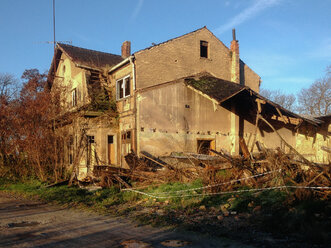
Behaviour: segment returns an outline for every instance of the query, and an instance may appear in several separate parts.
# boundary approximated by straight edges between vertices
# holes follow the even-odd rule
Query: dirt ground
[[[150,226],[138,226],[125,218],[117,218],[108,216],[104,216],[78,209],[68,209],[63,207],[45,204],[37,201],[29,200],[6,194],[0,192],[0,247],[92,247],[182,247],[250,247],[235,241],[216,238],[196,233],[177,231],[161,228],[154,228]]]

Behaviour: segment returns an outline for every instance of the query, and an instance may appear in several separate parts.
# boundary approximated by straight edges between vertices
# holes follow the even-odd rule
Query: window
[[[131,152],[132,145],[131,132],[132,131],[125,131],[127,132],[123,132],[121,137],[122,141],[121,140],[122,146],[121,151],[122,149],[122,155],[125,155]]]
[[[121,99],[130,96],[130,76],[128,76],[119,80],[118,79],[116,83],[117,91],[117,99]]]
[[[95,143],[95,141],[94,136],[87,136],[88,143],[91,144]]]
[[[208,42],[206,41],[200,41],[200,57],[204,58],[208,58]]]
[[[68,160],[69,160],[69,164],[73,164],[73,154],[74,140],[73,136],[71,136],[69,137],[68,146],[68,151],[69,155]]]
[[[115,136],[111,135],[108,135],[108,144],[113,144],[114,142],[113,137]]]
[[[87,135],[87,150],[86,148],[87,156],[87,164],[88,170],[90,169],[90,165],[93,165],[96,160],[97,163],[97,159],[95,147],[95,138],[96,137]]]
[[[78,106],[77,105],[77,90],[75,87],[72,91],[72,107]]]

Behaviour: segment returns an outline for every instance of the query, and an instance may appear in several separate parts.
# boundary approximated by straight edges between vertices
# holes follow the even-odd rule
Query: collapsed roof
[[[278,104],[273,102],[254,91],[250,88],[246,86],[235,83],[225,80],[217,78],[207,73],[202,74],[189,77],[184,79],[186,85],[198,91],[203,95],[207,96],[215,101],[219,104],[223,106],[230,102],[237,102],[240,100],[245,103],[240,105],[240,108],[247,112],[251,112],[252,114],[256,114],[257,104],[255,99],[260,99],[264,104],[264,114],[266,114],[272,118],[278,118],[286,123],[294,124],[298,124],[296,120],[301,120],[312,125],[317,126],[323,123],[323,119],[312,118],[308,118],[294,113],[286,109]]]

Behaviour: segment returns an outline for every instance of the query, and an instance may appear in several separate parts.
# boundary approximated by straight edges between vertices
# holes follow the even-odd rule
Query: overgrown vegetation
[[[73,151],[74,137],[69,132],[68,128],[60,128],[72,122],[72,118],[80,118],[74,113],[71,115],[63,112],[63,106],[69,107],[68,96],[71,95],[71,87],[65,87],[60,83],[54,84],[51,90],[50,85],[47,81],[47,75],[41,73],[36,69],[25,70],[22,76],[22,86],[14,77],[7,74],[0,74],[0,177],[10,178],[11,180],[31,178],[36,178],[44,182],[49,181],[58,181],[68,178],[79,162],[79,157],[82,153],[86,144],[87,137],[84,129],[75,131],[79,137],[77,151],[68,156],[68,150]],[[111,118],[116,116],[116,102],[112,99],[111,102],[108,93],[101,85],[96,83],[90,87],[91,99],[87,111],[91,110],[104,112],[108,110]],[[69,164],[75,164],[69,168]]]

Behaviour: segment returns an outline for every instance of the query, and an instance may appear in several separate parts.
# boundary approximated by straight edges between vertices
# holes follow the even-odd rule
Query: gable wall
[[[187,76],[193,75],[203,71],[209,72],[215,76],[227,80],[231,81],[231,57],[229,49],[224,46],[219,40],[206,29],[203,29],[198,31],[176,39],[172,41],[151,48],[147,50],[142,51],[135,54],[136,62],[136,67],[137,89],[139,89],[158,84],[170,81]],[[200,58],[200,40],[208,41],[209,45],[209,58]]]
[[[85,70],[80,68],[76,67],[69,57],[62,53],[56,73],[57,77],[53,86],[52,89],[54,91],[58,88],[62,93],[62,104],[64,107],[64,112],[73,110],[76,108],[88,103],[88,97],[86,83],[86,79]],[[77,90],[77,107],[72,107],[71,102],[72,104],[72,91],[75,87]],[[65,70],[63,69],[65,65]]]

